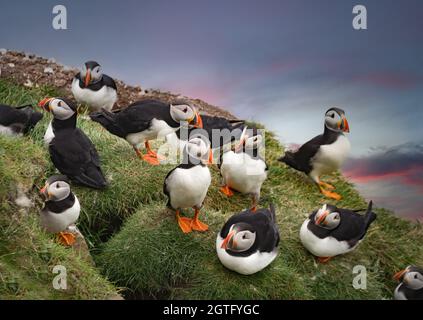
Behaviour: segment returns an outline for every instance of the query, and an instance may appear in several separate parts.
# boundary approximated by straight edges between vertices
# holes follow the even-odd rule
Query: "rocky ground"
[[[9,79],[18,84],[23,85],[29,88],[46,85],[57,88],[64,92],[68,97],[72,97],[71,90],[71,83],[75,74],[79,72],[77,68],[70,67],[62,65],[53,59],[47,59],[31,54],[0,49],[0,77]],[[118,89],[118,101],[114,109],[121,109],[138,100],[151,99],[157,99],[168,102],[171,102],[181,98],[191,101],[202,113],[234,119],[237,117],[223,109],[209,104],[199,99],[194,99],[168,92],[164,92],[157,90],[141,88],[140,86],[133,86],[127,85],[120,80],[115,79]]]

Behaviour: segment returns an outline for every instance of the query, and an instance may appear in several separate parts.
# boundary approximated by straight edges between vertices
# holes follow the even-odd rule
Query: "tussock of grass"
[[[212,168],[213,181],[200,218],[211,226],[209,232],[184,235],[178,228],[173,213],[165,208],[166,200],[162,192],[163,179],[173,165],[153,167],[139,160],[126,142],[110,135],[97,124],[80,118],[79,125],[94,142],[102,159],[102,166],[110,185],[104,192],[73,186],[73,190],[80,200],[82,209],[79,227],[89,241],[94,258],[102,274],[117,286],[126,288],[126,296],[131,298],[254,299],[371,299],[391,298],[395,284],[391,278],[394,272],[410,264],[423,264],[423,231],[420,225],[401,220],[386,210],[377,210],[378,217],[364,242],[352,253],[336,258],[326,265],[317,265],[314,258],[302,247],[298,234],[301,225],[310,212],[329,200],[319,194],[316,187],[303,175],[276,161],[284,150],[270,133],[266,134],[266,159],[270,167],[269,178],[263,186],[261,205],[276,204],[281,237],[280,255],[268,268],[252,276],[242,276],[227,270],[220,264],[215,253],[215,238],[223,223],[232,215],[250,206],[250,198],[238,195],[228,199],[219,192],[220,177],[216,167]],[[2,213],[0,220],[2,235],[0,239],[0,274],[7,278],[0,295],[10,298],[100,298],[115,290],[99,273],[72,252],[54,244],[50,237],[39,230],[36,214],[41,207],[40,201],[33,195],[36,206],[28,214],[19,213],[12,200],[19,183],[30,189],[32,185],[41,186],[46,178],[55,172],[41,139],[51,116],[47,115],[28,138],[0,138],[0,196]],[[16,105],[37,102],[46,95],[58,95],[55,91],[47,88],[28,89],[0,81],[0,101]],[[351,184],[338,175],[331,175],[324,180],[336,186],[343,199],[335,204],[341,207],[365,208],[366,204]],[[46,271],[59,260],[68,265],[75,277],[71,290],[65,293],[53,291],[50,286],[51,274]],[[368,274],[366,290],[355,290],[351,284],[355,275],[351,272],[356,265],[366,266]]]
[[[278,163],[276,159],[282,153],[282,149],[271,134],[267,134],[266,158],[270,166],[269,178],[264,185],[261,205],[266,206],[271,202],[277,205],[277,214],[281,235],[280,256],[265,270],[252,276],[242,276],[227,270],[220,264],[215,253],[215,238],[223,223],[233,214],[250,206],[249,199],[240,195],[228,199],[218,192],[219,174],[213,169],[213,184],[209,191],[202,218],[210,225],[209,233],[183,235],[178,228],[173,215],[164,209],[164,201],[144,206],[134,215],[126,221],[121,231],[106,244],[98,257],[98,263],[110,279],[119,285],[131,289],[131,297],[154,297],[198,299],[373,299],[390,298],[396,284],[391,280],[394,271],[411,263],[422,263],[422,227],[401,220],[384,210],[378,210],[378,218],[365,240],[355,252],[336,258],[327,265],[318,265],[313,257],[301,245],[298,234],[301,225],[311,211],[328,201],[317,192],[316,187],[300,174]],[[326,177],[327,182],[333,183],[344,197],[337,205],[350,208],[366,208],[366,204],[352,186],[338,175]],[[367,268],[367,290],[357,290],[353,288],[353,269],[357,264]]]
[[[34,183],[44,175],[44,168],[47,164],[45,151],[32,141],[31,137],[19,138],[8,138],[0,136],[0,262],[0,299],[101,299],[116,294],[114,287],[102,277],[100,273],[83,259],[79,257],[77,253],[56,244],[51,237],[40,229],[38,217],[41,204],[35,195],[36,190],[32,190]],[[68,278],[66,290],[54,290],[52,283],[53,279],[56,275],[51,272],[56,264],[66,266]],[[36,206],[28,210],[17,207],[13,200],[16,196],[17,187],[28,192],[31,199]]]

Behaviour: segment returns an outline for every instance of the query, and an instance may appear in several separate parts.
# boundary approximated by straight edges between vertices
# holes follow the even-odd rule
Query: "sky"
[[[223,0],[81,1],[28,1],[17,0],[0,3],[0,47],[33,53],[56,60],[66,65],[77,66],[88,60],[97,60],[108,75],[145,88],[157,88],[204,100],[227,109],[240,118],[261,122],[276,133],[282,142],[288,144],[301,144],[323,131],[324,112],[331,106],[338,106],[344,109],[351,128],[349,136],[352,146],[352,153],[343,170],[344,174],[355,183],[366,198],[374,200],[377,205],[394,209],[400,215],[415,219],[423,217],[423,57],[423,1],[335,0]],[[67,9],[68,30],[53,30],[52,25],[52,7],[62,3]],[[352,27],[353,7],[359,3],[367,8],[367,30],[356,30]]]

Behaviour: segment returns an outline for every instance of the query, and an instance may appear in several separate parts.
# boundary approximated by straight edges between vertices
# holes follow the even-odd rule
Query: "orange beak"
[[[407,269],[403,269],[405,270],[402,270],[396,273],[393,277],[396,281],[400,281],[401,279],[407,271]]]
[[[200,115],[196,110],[195,112],[195,116],[193,120],[193,121],[195,120],[196,121],[194,125],[193,126],[194,128],[198,128],[202,129],[203,127],[203,123],[202,119]]]
[[[44,195],[45,200],[51,199],[50,198],[50,193],[47,191],[48,185],[47,183],[40,191],[40,193],[43,197]]]
[[[85,87],[86,87],[90,84],[91,80],[91,72],[88,68],[85,78],[84,83]]]
[[[326,218],[329,214],[329,211],[325,211],[323,215],[320,216],[316,222],[317,225],[320,225]]]
[[[349,124],[346,118],[344,117],[343,116],[339,124],[339,128],[342,129],[343,132],[345,132],[349,133],[350,131]]]
[[[235,234],[236,233],[235,231],[231,231],[224,240],[221,246],[221,248],[222,248],[226,250],[230,241]]]
[[[52,111],[51,110],[50,105],[51,100],[55,99],[53,98],[46,98],[42,100],[38,103],[38,106],[42,108],[44,110],[48,112]]]
[[[213,155],[213,151],[210,147],[209,153],[208,164],[211,165],[213,164],[214,159]]]

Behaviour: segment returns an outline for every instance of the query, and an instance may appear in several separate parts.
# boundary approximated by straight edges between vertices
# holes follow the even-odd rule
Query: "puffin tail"
[[[269,210],[271,215],[271,218],[274,223],[276,223],[276,212],[275,207],[273,203],[272,202],[269,206]]]
[[[73,177],[73,180],[78,183],[85,186],[95,189],[103,189],[107,187],[108,185],[106,180],[102,172],[99,168],[98,168],[94,166],[88,168],[85,172],[77,176]]]
[[[372,222],[376,220],[377,216],[372,210],[373,205],[373,201],[371,200],[368,205],[368,207],[365,215],[366,229],[367,230],[370,226]]]
[[[278,159],[278,161],[282,162],[295,169],[301,171],[297,164],[295,160],[295,155],[293,152],[287,151],[283,154],[285,155]]]
[[[121,128],[117,125],[116,120],[116,114],[108,111],[103,108],[102,111],[96,112],[94,112],[89,115],[92,121],[99,123],[102,126],[108,131],[113,134],[123,138],[125,137],[125,134]]]

